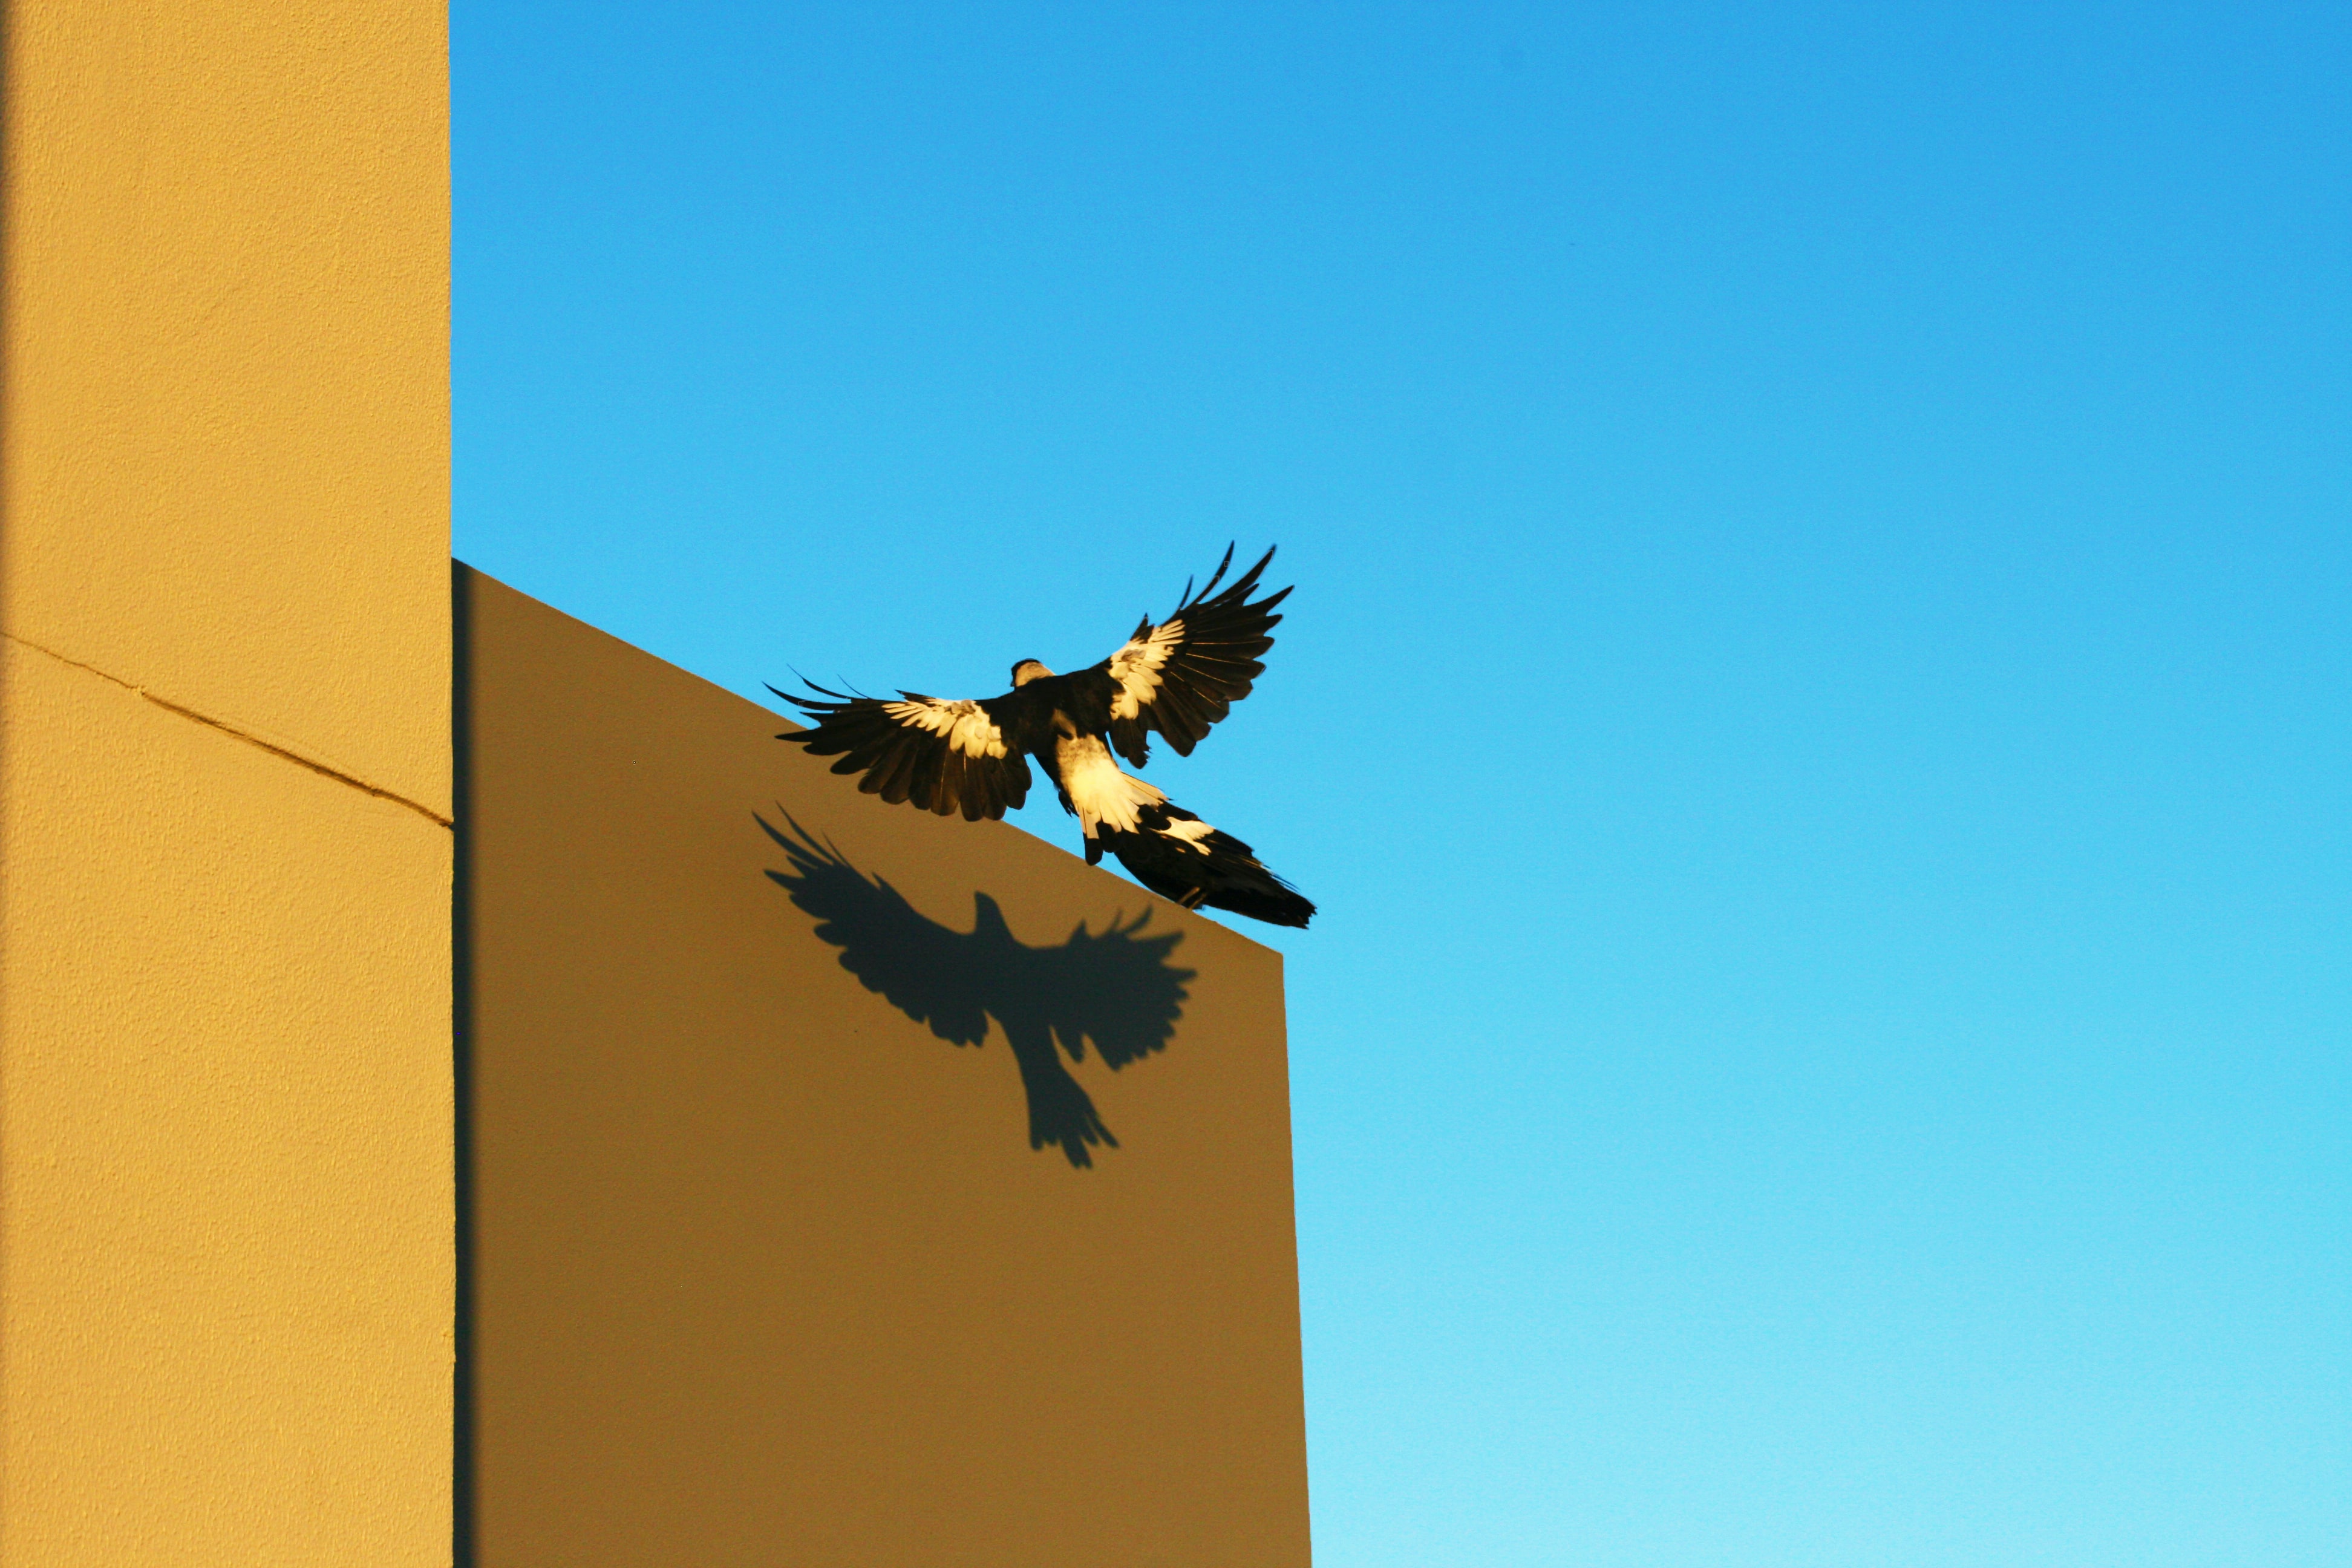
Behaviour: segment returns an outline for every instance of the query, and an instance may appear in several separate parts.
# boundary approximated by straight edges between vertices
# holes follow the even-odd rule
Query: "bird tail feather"
[[[1317,907],[1260,861],[1245,843],[1201,821],[1195,815],[1171,804],[1146,809],[1136,831],[1101,830],[1104,844],[1137,880],[1153,891],[1188,907],[1209,906],[1276,925],[1306,928]]]

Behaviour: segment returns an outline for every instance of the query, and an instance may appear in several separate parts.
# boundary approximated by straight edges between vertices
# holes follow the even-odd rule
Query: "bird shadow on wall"
[[[785,812],[789,833],[755,816],[762,830],[785,852],[791,868],[766,872],[815,923],[814,935],[840,950],[838,963],[864,985],[941,1039],[960,1047],[982,1045],[993,1018],[1012,1050],[1027,1097],[1030,1147],[1057,1146],[1074,1167],[1091,1166],[1093,1146],[1118,1147],[1118,1141],[1062,1059],[1083,1060],[1087,1042],[1113,1071],[1163,1048],[1172,1036],[1196,972],[1171,963],[1181,931],[1140,935],[1150,911],[1094,933],[1083,921],[1059,946],[1028,946],[1013,937],[994,898],[974,891],[974,929],[960,932],[919,912],[886,880],[862,873],[829,841],[821,841]]]

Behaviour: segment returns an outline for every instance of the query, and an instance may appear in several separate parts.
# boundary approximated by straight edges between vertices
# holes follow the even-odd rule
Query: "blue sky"
[[[457,550],[477,566],[747,696],[789,669],[958,696],[994,692],[1014,657],[1090,663],[1236,538],[1299,585],[1267,679],[1206,747],[1152,773],[1322,903],[1311,933],[1249,930],[1288,954],[1312,1484],[1323,1567],[2343,1563],[2352,1545],[2352,11],[2299,5],[658,6],[466,0],[455,7]],[[1023,825],[1074,845],[1050,799]]]

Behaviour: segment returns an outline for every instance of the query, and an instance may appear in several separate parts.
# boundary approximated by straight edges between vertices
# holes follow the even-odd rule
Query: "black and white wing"
[[[1014,694],[985,700],[942,700],[909,691],[892,700],[837,693],[808,682],[814,698],[772,689],[811,717],[813,727],[777,737],[800,745],[814,756],[837,756],[832,773],[863,774],[858,788],[893,804],[908,802],[946,817],[960,811],[967,820],[993,819],[1024,804],[1032,779],[1018,729],[1024,706]]]
[[[1116,688],[1111,693],[1108,733],[1118,752],[1138,767],[1149,760],[1149,730],[1158,730],[1180,755],[1188,755],[1213,724],[1226,717],[1233,703],[1246,696],[1264,668],[1259,658],[1272,647],[1271,628],[1283,618],[1273,611],[1292,591],[1287,587],[1254,601],[1249,597],[1275,552],[1273,549],[1221,592],[1216,591],[1233,557],[1230,545],[1214,574],[1196,596],[1190,589],[1168,620],[1155,626],[1147,616],[1126,645],[1094,668],[1107,673]]]
[[[1140,813],[1137,830],[1108,835],[1108,848],[1136,879],[1149,889],[1188,908],[1208,907],[1223,910],[1276,925],[1307,928],[1317,907],[1258,859],[1249,845],[1212,826],[1183,808],[1164,802]]]

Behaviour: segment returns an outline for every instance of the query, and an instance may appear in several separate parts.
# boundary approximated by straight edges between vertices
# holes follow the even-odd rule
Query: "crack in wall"
[[[454,826],[453,818],[394,791],[378,786],[326,763],[250,733],[229,723],[158,696],[147,689],[11,633],[0,632],[7,641],[100,678],[165,710],[205,726],[365,794],[400,805],[446,829]]]

